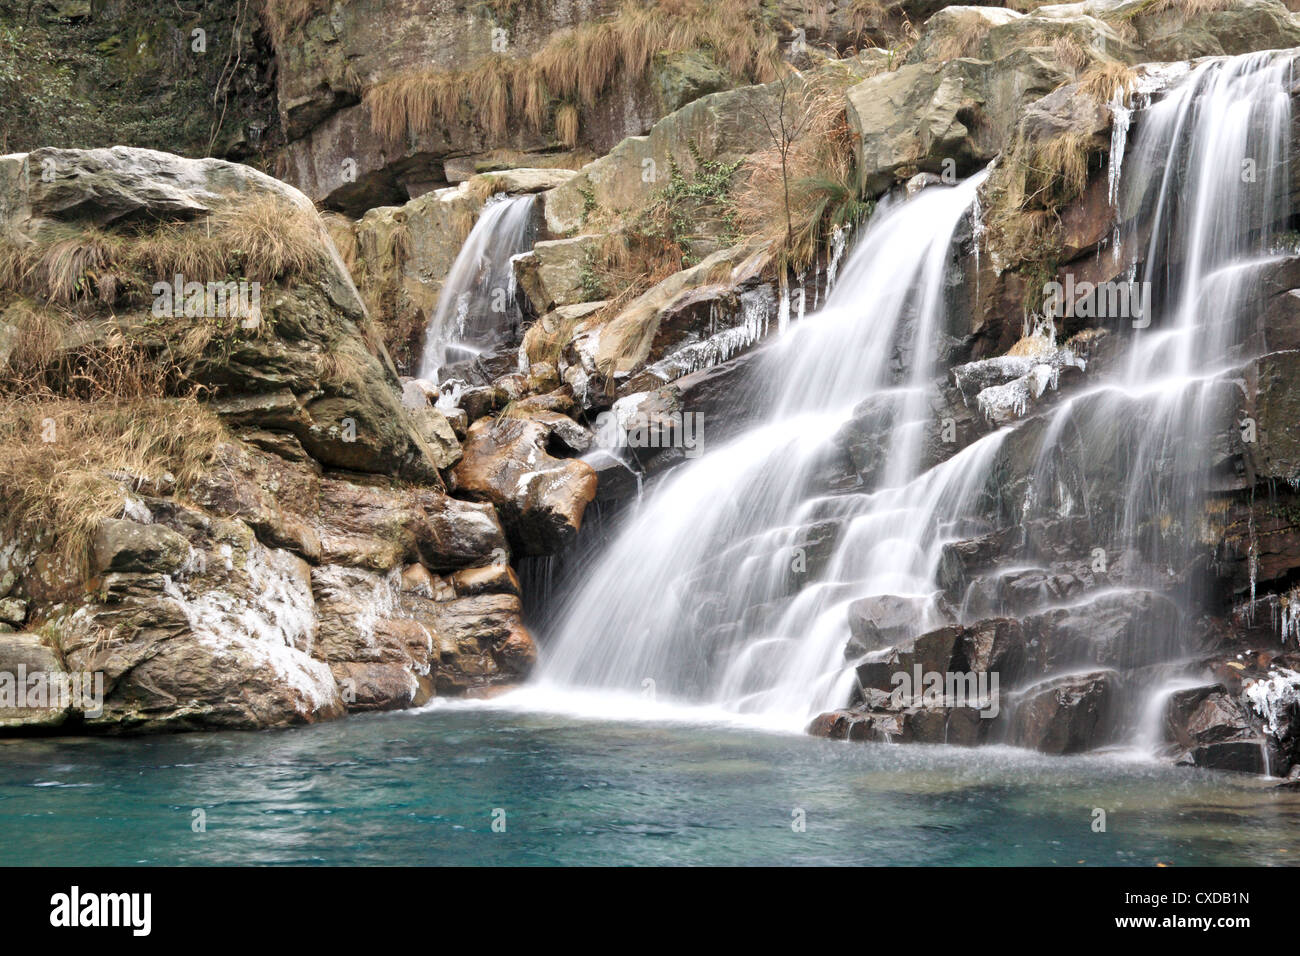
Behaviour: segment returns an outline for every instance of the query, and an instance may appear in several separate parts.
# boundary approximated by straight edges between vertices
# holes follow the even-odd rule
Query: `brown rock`
[[[452,472],[452,489],[469,497],[495,505],[513,545],[526,555],[554,553],[578,532],[585,507],[596,495],[595,471],[582,461],[554,459],[545,449],[551,430],[540,422],[519,418],[503,418],[495,420],[483,419],[470,427],[464,449],[464,457]]]

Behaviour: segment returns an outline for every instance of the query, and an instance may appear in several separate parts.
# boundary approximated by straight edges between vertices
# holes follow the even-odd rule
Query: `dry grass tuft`
[[[158,354],[126,336],[120,328],[109,321],[92,321],[70,311],[25,299],[17,299],[0,311],[0,322],[10,327],[10,350],[0,365],[0,395],[20,396],[40,393],[88,401],[136,400],[178,393],[184,378],[182,370],[167,354]]]
[[[1030,142],[1019,136],[1000,164],[995,179],[991,180],[991,199],[989,217],[990,245],[1007,264],[1021,262],[1040,262],[1054,244],[1059,226],[1061,208],[1080,196],[1086,187],[1094,145],[1090,137],[1076,132],[1064,132],[1049,140]]]
[[[1099,103],[1103,104],[1127,100],[1128,95],[1136,85],[1139,73],[1121,62],[1109,61],[1094,66],[1081,77],[1079,87],[1080,94],[1089,96]]]
[[[958,21],[953,32],[939,39],[929,51],[931,59],[946,60],[974,56],[992,25],[976,9],[958,15]]]
[[[301,27],[314,15],[327,9],[329,0],[264,0],[263,9],[263,19],[276,46],[281,46],[295,30]]]
[[[565,147],[572,148],[577,144],[579,131],[579,112],[577,106],[571,103],[563,103],[557,108],[555,121],[557,138]]]
[[[1147,2],[1124,12],[1121,17],[1128,20],[1140,17],[1151,16],[1173,11],[1189,18],[1214,12],[1232,9],[1238,6],[1238,0],[1149,0]]]
[[[190,487],[228,435],[215,414],[194,399],[139,399],[110,404],[92,404],[43,396],[0,401],[0,534],[8,541],[22,536],[41,540],[85,574],[90,543],[101,520],[122,515],[123,495],[120,473],[155,481],[170,473],[181,492]]]
[[[492,137],[502,137],[516,117],[536,130],[544,129],[554,106],[556,138],[568,146],[577,142],[577,104],[594,105],[619,77],[641,78],[656,58],[693,49],[707,49],[735,78],[764,83],[776,76],[780,59],[779,36],[765,21],[762,0],[661,0],[648,4],[627,0],[614,17],[556,32],[534,56],[524,60],[493,54],[466,69],[405,74],[369,89],[364,95],[375,132],[391,142],[422,135],[470,117]]]
[[[856,220],[867,209],[859,200],[857,177],[853,162],[853,141],[842,98],[824,82],[812,82],[803,88],[795,103],[801,134],[792,142],[787,158],[790,187],[790,230],[788,235],[780,152],[776,145],[748,157],[743,168],[744,176],[733,197],[736,225],[751,240],[771,243],[778,251],[779,266],[801,271],[813,261],[820,246],[834,228]]]
[[[488,173],[473,176],[468,182],[468,193],[481,205],[494,196],[507,191],[508,185],[504,179]]]
[[[203,283],[237,277],[264,283],[303,276],[328,267],[325,226],[315,214],[276,197],[263,195],[246,201],[228,203],[206,218],[190,222],[169,222],[116,231],[81,225],[50,228],[40,241],[23,246],[0,242],[0,290],[23,293],[59,306],[88,305],[112,306],[143,294],[157,281],[171,281],[178,273],[188,282]]]

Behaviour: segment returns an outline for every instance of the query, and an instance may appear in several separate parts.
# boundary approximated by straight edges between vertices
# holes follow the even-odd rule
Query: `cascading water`
[[[932,591],[933,558],[925,544],[943,514],[957,515],[975,488],[964,477],[979,470],[959,458],[916,479],[928,404],[925,386],[935,372],[930,358],[943,321],[952,236],[975,196],[982,174],[954,188],[935,188],[877,217],[819,315],[792,327],[766,358],[758,378],[783,384],[766,397],[771,407],[764,423],[674,473],[649,495],[588,580],[567,602],[567,614],[545,659],[543,682],[638,691],[652,681],[657,694],[801,721],[817,708],[842,701],[853,674],[843,657],[845,604],[874,586]],[[881,397],[895,408],[888,472],[896,486],[873,494],[828,495],[821,479],[826,445],[860,401]],[[800,591],[797,567],[817,545],[804,539],[827,524],[845,525],[855,542],[876,541],[872,547],[841,546],[816,583]],[[885,535],[901,535],[895,547],[884,543]],[[972,454],[991,456],[992,442]]]
[[[653,691],[659,696],[766,715],[793,727],[848,700],[855,681],[848,618],[853,601],[884,595],[909,610],[914,635],[945,621],[937,581],[944,544],[1033,519],[1084,521],[1092,538],[1083,546],[1122,556],[1110,585],[1085,596],[1102,608],[1117,594],[1171,588],[1205,549],[1201,524],[1203,503],[1224,465],[1213,452],[1224,432],[1237,428],[1235,371],[1250,358],[1252,279],[1288,213],[1291,56],[1268,53],[1204,61],[1153,105],[1132,110],[1122,181],[1111,185],[1120,203],[1120,244],[1133,276],[1148,284],[1155,307],[1123,321],[1130,357],[1103,371],[1098,383],[1028,419],[1025,399],[1053,384],[1060,364],[1083,364],[1064,352],[1052,369],[1030,363],[1026,379],[980,393],[980,408],[1020,388],[1012,421],[933,467],[934,385],[945,318],[954,233],[974,200],[982,175],[953,188],[934,187],[875,217],[822,311],[784,334],[759,371],[770,408],[762,424],[674,472],[648,491],[645,500],[570,599],[546,651],[539,685]],[[1120,662],[1136,691],[1127,702],[1126,731],[1140,741],[1162,694],[1188,681],[1179,663],[1194,649],[1178,621]],[[828,479],[836,433],[865,411],[879,425],[874,460],[857,489],[845,490]],[[1057,672],[1099,666],[1086,652],[1082,660],[1061,659]],[[1011,460],[1026,462],[1019,480],[1002,484]],[[1037,610],[1062,605],[1045,592]]]
[[[1185,621],[1204,599],[1201,566],[1213,537],[1207,527],[1205,505],[1215,488],[1231,481],[1230,460],[1242,426],[1243,368],[1257,353],[1255,297],[1259,267],[1267,264],[1289,211],[1289,169],[1291,53],[1263,53],[1204,62],[1178,81],[1163,98],[1131,115],[1138,132],[1113,195],[1120,201],[1120,252],[1138,283],[1128,289],[1154,306],[1122,318],[1132,326],[1126,359],[1096,385],[1059,404],[1047,415],[1038,444],[1025,517],[1084,518],[1091,530],[1090,545],[1121,556],[1123,568],[1110,574],[1127,593],[1173,591],[1182,605],[1182,620],[1125,655],[1127,692],[1119,719],[1129,739],[1148,749],[1158,745],[1165,701],[1171,692],[1193,685],[1198,639]]]
[[[535,230],[534,214],[535,196],[493,197],[485,206],[455,260],[443,286],[433,316],[427,328],[418,378],[437,381],[439,369],[504,344],[516,330],[521,316],[516,305],[512,258],[532,248]]]

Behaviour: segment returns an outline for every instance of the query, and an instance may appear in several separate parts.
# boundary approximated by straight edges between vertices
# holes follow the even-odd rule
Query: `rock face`
[[[624,137],[643,135],[656,120],[695,99],[745,83],[707,43],[658,50],[642,70],[620,69],[617,45],[613,69],[589,63],[598,89],[579,88],[572,97],[556,86],[553,64],[541,118],[525,107],[531,94],[520,85],[509,86],[509,70],[547,51],[549,64],[562,59],[558,72],[576,69],[575,59],[605,56],[619,39],[609,24],[624,14],[615,0],[584,0],[561,4],[464,5],[448,0],[411,0],[395,10],[381,0],[349,0],[329,8],[307,7],[307,18],[277,43],[279,115],[288,143],[284,153],[288,179],[314,199],[353,213],[407,199],[505,160],[508,165],[537,166],[547,159],[576,164],[614,148]],[[398,135],[382,135],[391,108],[377,92],[398,84],[443,80],[465,89],[497,77],[506,84],[495,91],[513,110],[505,122],[473,116],[470,109],[453,110]],[[754,32],[779,51],[797,35],[791,22],[808,19],[794,9],[780,16],[741,7],[736,22],[725,25],[737,33]],[[814,29],[828,47],[846,46],[859,35],[844,13]],[[582,52],[571,43],[574,30],[591,29],[604,23],[607,43],[593,54]],[[705,6],[667,9],[650,5],[642,14],[683,19],[709,12]],[[562,101],[576,112],[576,135],[564,131],[556,117]],[[476,109],[493,88],[489,87],[471,103]]]
[[[542,418],[507,417],[481,419],[470,427],[462,459],[452,472],[452,487],[455,492],[496,505],[513,545],[525,554],[544,554],[556,550],[578,533],[585,508],[595,496],[597,479],[594,470],[583,461],[554,459],[546,450],[556,426]]]
[[[711,442],[751,422],[783,370],[760,345],[818,306],[865,207],[944,186],[997,160],[980,193],[981,216],[960,227],[929,412],[919,458],[931,468],[1002,428],[988,488],[942,541],[934,592],[845,599],[846,659],[857,685],[809,729],[836,739],[959,744],[1007,743],[1065,755],[1130,739],[1134,684],[1171,686],[1155,735],[1171,759],[1209,768],[1283,775],[1299,762],[1295,569],[1300,567],[1300,439],[1296,438],[1300,264],[1280,218],[1278,255],[1260,267],[1250,332],[1204,397],[1206,445],[1155,461],[1153,483],[1195,462],[1208,470],[1206,512],[1139,529],[1140,546],[1114,547],[1133,422],[1151,410],[1148,395],[1103,395],[1087,386],[1124,356],[1130,334],[1071,317],[1031,330],[1036,288],[1049,278],[1116,279],[1131,262],[1109,243],[1142,209],[1116,209],[1108,163],[1118,133],[1110,83],[1153,82],[1155,63],[1300,45],[1300,22],[1277,0],[1198,5],[1099,0],[1018,10],[979,6],[751,3],[724,33],[754,56],[739,66],[716,33],[681,43],[710,5],[575,0],[560,4],[346,0],[264,5],[262,26],[219,12],[222,51],[232,37],[248,55],[198,99],[177,87],[186,150],[265,159],[298,188],[230,162],[128,148],[54,149],[13,134],[12,103],[37,102],[39,136],[72,146],[61,104],[95,142],[159,143],[133,107],[115,137],[107,114],[88,120],[63,79],[44,77],[49,92],[16,87],[5,57],[31,55],[35,72],[51,42],[94,35],[114,68],[130,54],[173,81],[183,70],[184,10],[147,31],[135,10],[109,32],[97,4],[27,11],[17,55],[0,50],[0,132],[25,153],[0,156],[0,354],[1,440],[33,415],[130,411],[138,400],[216,417],[198,461],[176,450],[135,470],[76,461],[70,487],[96,490],[63,525],[20,522],[0,534],[0,669],[103,676],[103,701],[7,707],[0,685],[0,729],[123,732],[277,726],[423,704],[436,695],[486,695],[524,679],[536,660],[513,558],[553,556],[576,542],[588,504],[621,507],[688,454],[669,440],[688,413],[707,416]],[[437,383],[410,380],[445,277],[489,197],[533,193],[537,244],[512,262],[520,324],[491,351],[442,370]],[[834,512],[837,495],[874,493],[900,409],[894,394],[859,403],[815,466],[818,506],[788,531],[806,567],[774,586],[789,598],[824,571],[853,528]],[[750,222],[746,188],[782,164],[783,109],[794,104],[834,117],[831,157],[794,142],[797,223]],[[262,297],[241,317],[155,313],[148,299],[180,262],[198,278],[256,280]],[[699,635],[709,653],[776,614],[776,600]],[[1065,142],[1069,188],[1013,189]],[[1043,444],[1114,409],[1106,435],[1063,439],[1050,463]],[[726,596],[730,566],[694,579],[701,605]],[[31,508],[22,480],[0,483],[0,517]],[[782,244],[807,225],[816,249],[808,275]],[[152,106],[159,96],[134,77],[105,91],[106,113],[131,89]],[[667,13],[680,31],[627,33],[628,19]],[[1200,540],[1187,561],[1158,558],[1166,535]],[[631,455],[614,446],[637,430],[656,438],[653,452]],[[1008,208],[1042,227],[1015,243]],[[717,168],[730,178],[705,186],[679,176]],[[641,264],[629,236],[666,248]],[[1173,667],[1174,651],[1192,644],[1200,657]],[[1061,428],[1045,413],[1064,406],[1077,415]],[[687,196],[661,209],[670,180]],[[1053,500],[1037,518],[1025,511],[1042,494]],[[219,97],[241,116],[212,115]]]
[[[128,257],[136,222],[158,221],[179,232],[234,209],[247,219],[264,207],[285,242],[300,242],[307,268],[266,274],[251,334],[200,338],[156,402],[178,401],[165,391],[196,389],[225,432],[195,472],[106,475],[117,486],[115,503],[94,522],[82,570],[57,557],[40,528],[19,526],[0,550],[5,615],[34,633],[2,635],[4,661],[50,672],[94,673],[102,680],[102,705],[3,715],[6,729],[60,726],[108,733],[277,726],[333,718],[347,711],[417,706],[436,694],[472,694],[522,679],[536,656],[523,624],[507,539],[493,507],[447,496],[441,472],[461,459],[460,443],[442,413],[423,402],[406,403],[387,352],[367,333],[367,311],[310,204],[299,192],[252,170],[216,160],[195,161],[148,151],[116,148],[83,152],[51,150],[0,158],[0,234],[9,247],[39,251],[51,236],[110,234],[128,251],[108,269],[149,268]],[[170,352],[190,332],[183,318],[157,323],[130,290],[162,277],[123,273],[124,289],[110,315],[85,302],[81,308],[142,359]],[[70,361],[86,339],[64,339]],[[14,291],[5,288],[0,304],[2,321]],[[120,400],[109,395],[77,414]],[[172,240],[164,230],[151,240],[161,247]],[[20,492],[17,487],[0,487],[0,500]]]
[[[0,733],[45,731],[61,726],[78,706],[94,706],[93,683],[86,694],[77,693],[73,701],[58,700],[49,692],[56,687],[56,694],[72,685],[62,683],[67,673],[62,661],[56,652],[41,640],[40,635],[21,633],[0,634]]]
[[[1084,675],[1060,678],[1026,690],[1011,719],[1010,740],[1013,744],[1056,754],[1077,753],[1095,748],[1107,742],[1113,729],[1112,702],[1115,678],[1111,672],[1095,672]]]
[[[713,93],[691,102],[655,123],[645,135],[629,135],[606,154],[583,167],[578,176],[552,191],[546,199],[546,225],[552,234],[563,237],[581,229],[592,208],[616,209],[643,208],[668,174],[673,163],[688,163],[693,155],[727,164],[773,144],[761,117],[776,115],[783,92],[787,100],[798,96],[803,79],[793,89],[778,82]],[[860,55],[826,65],[817,76],[842,88],[884,69],[887,57],[883,50],[870,50]]]

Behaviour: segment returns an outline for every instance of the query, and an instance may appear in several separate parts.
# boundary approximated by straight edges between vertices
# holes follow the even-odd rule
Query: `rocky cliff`
[[[923,457],[933,467],[1006,426],[995,486],[942,557],[938,619],[895,595],[857,600],[846,611],[856,690],[809,729],[835,738],[975,744],[998,740],[1063,754],[1114,745],[1126,680],[1164,665],[1173,627],[1203,648],[1193,674],[1160,705],[1157,744],[1175,761],[1284,776],[1300,763],[1294,590],[1300,561],[1296,396],[1296,202],[1267,226],[1285,238],[1259,282],[1251,342],[1222,388],[1198,466],[1212,476],[1195,526],[1145,530],[1196,541],[1183,564],[1115,545],[1116,493],[1129,479],[1126,446],[1064,445],[1053,472],[1058,512],[1026,517],[1052,410],[1085,397],[1132,350],[1132,330],[1071,315],[1044,326],[1038,305],[1045,283],[1120,280],[1149,254],[1152,209],[1116,210],[1115,185],[1132,112],[1197,59],[1300,47],[1300,21],[1279,0],[1099,0],[1033,7],[811,2],[467,3],[444,0],[268,3],[203,7],[212,49],[196,74],[179,44],[192,24],[159,14],[145,43],[141,12],[104,4],[29,4],[0,9],[6,84],[35,102],[38,92],[13,65],[29,54],[59,76],[81,55],[113,79],[98,93],[55,82],[37,124],[0,112],[11,155],[0,158],[0,347],[6,517],[0,548],[0,664],[105,673],[104,712],[0,713],[5,725],[116,731],[266,726],[424,703],[433,695],[484,694],[525,677],[537,654],[522,616],[520,574],[536,558],[567,562],[592,502],[608,520],[691,455],[683,416],[704,415],[712,443],[742,430],[770,384],[764,350],[825,300],[852,240],[875,210],[990,168],[974,215],[961,227]],[[502,345],[439,369],[438,381],[411,379],[444,281],[488,202],[534,194],[537,241],[509,264],[519,325]],[[876,486],[892,407],[864,402],[836,434],[816,478],[828,498]],[[892,698],[891,675],[912,670],[999,675],[1011,701],[1002,720]],[[693,576],[703,651],[774,611],[756,607],[738,622],[708,619],[736,575],[717,564]],[[848,531],[822,516],[795,531],[810,577],[791,575],[782,602],[801,593]],[[257,283],[257,305],[212,316],[204,298],[209,283]],[[143,114],[175,116],[174,132],[159,135]],[[186,76],[206,83],[200,99],[186,98]]]

